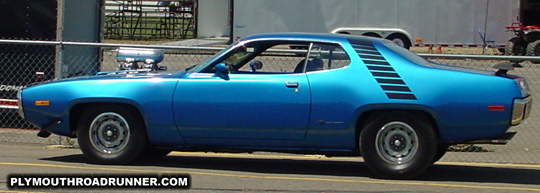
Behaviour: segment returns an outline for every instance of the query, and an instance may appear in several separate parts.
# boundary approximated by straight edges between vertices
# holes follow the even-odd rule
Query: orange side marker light
[[[48,106],[50,105],[50,101],[46,100],[38,100],[40,101],[35,101],[35,105],[38,106]]]

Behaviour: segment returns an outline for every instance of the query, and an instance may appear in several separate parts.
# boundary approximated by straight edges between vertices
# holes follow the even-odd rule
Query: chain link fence
[[[222,49],[222,47],[186,47],[89,43],[40,41],[0,40],[0,103],[1,122],[0,127],[0,142],[34,143],[49,144],[61,144],[74,145],[77,141],[53,135],[47,139],[36,137],[37,130],[18,116],[14,107],[9,105],[15,97],[17,90],[34,83],[58,78],[58,79],[92,74],[99,71],[113,71],[118,69],[119,65],[116,56],[116,50],[121,47],[127,47],[161,49],[165,52],[164,61],[158,65],[167,66],[169,70],[181,70],[201,62],[205,60]],[[516,69],[510,73],[525,77],[529,84],[533,98],[533,109],[529,118],[519,126],[513,127],[509,130],[519,132],[507,145],[477,145],[463,144],[451,146],[448,152],[440,161],[448,161],[533,164],[540,164],[540,147],[536,143],[540,136],[540,132],[538,128],[540,124],[540,114],[537,113],[540,97],[540,66],[529,61],[539,58],[531,57],[488,56],[458,55],[444,55],[420,54],[425,58],[438,63],[455,66],[493,71],[492,66],[498,63],[519,60],[524,67]],[[299,57],[297,53],[271,55],[264,59],[270,61],[296,61]]]

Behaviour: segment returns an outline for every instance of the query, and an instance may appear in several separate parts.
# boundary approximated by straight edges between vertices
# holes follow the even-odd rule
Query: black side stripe
[[[378,52],[374,46],[372,45],[361,45],[355,44],[357,45],[353,45],[353,48],[358,49],[366,50],[370,50]]]
[[[374,66],[367,66],[369,70],[384,71],[388,71],[395,72],[395,71],[392,67],[388,67]]]
[[[368,65],[380,65],[389,66],[391,65],[387,62],[379,61],[366,60],[363,60],[364,63]]]
[[[386,93],[387,96],[391,99],[400,99],[413,100],[417,100],[417,99],[414,94],[410,94],[396,93]]]
[[[377,72],[371,72],[373,76],[378,77],[387,77],[398,78],[400,77],[397,73],[393,73]]]
[[[411,90],[406,86],[392,86],[382,85],[380,86],[384,89],[382,90],[389,91],[394,91],[407,92],[411,92]]]
[[[382,60],[383,60],[384,62],[385,58],[381,56],[367,55],[362,55],[361,57],[365,59],[369,59]]]
[[[379,52],[375,50],[366,49],[362,48],[354,48],[357,53],[360,54],[379,54]]]
[[[389,99],[417,100],[416,96],[412,92],[411,90],[401,78],[399,74],[395,70],[392,66],[378,50],[376,49],[371,41],[363,40],[359,40],[351,39],[350,42],[358,55],[363,62],[379,84],[379,85]]]
[[[390,79],[376,78],[376,81],[381,84],[392,84],[401,85],[405,85],[405,82],[403,80],[399,79]]]

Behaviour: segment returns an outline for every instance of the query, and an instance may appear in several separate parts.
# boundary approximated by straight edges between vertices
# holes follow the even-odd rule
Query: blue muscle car
[[[509,127],[520,124],[529,114],[532,101],[525,78],[507,74],[507,71],[520,66],[514,63],[496,64],[497,72],[478,71],[432,63],[386,40],[355,36],[323,34],[287,33],[253,35],[238,41],[204,62],[179,72],[153,73],[103,72],[96,75],[59,80],[28,87],[19,92],[19,114],[41,129],[39,136],[47,137],[51,133],[77,138],[82,151],[87,158],[95,163],[116,164],[130,163],[142,157],[158,157],[167,155],[171,150],[186,151],[246,152],[263,151],[324,154],[332,156],[341,155],[362,155],[367,166],[377,175],[384,178],[411,178],[418,175],[444,155],[449,145],[460,143],[498,143],[510,140],[515,133],[507,133]]]

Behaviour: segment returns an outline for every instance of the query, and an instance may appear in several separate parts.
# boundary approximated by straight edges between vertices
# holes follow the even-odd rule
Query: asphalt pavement
[[[449,162],[438,162],[417,179],[411,180],[387,180],[375,178],[365,165],[360,157],[329,158],[317,155],[304,155],[265,153],[243,154],[173,152],[165,158],[154,160],[144,160],[131,165],[101,165],[89,163],[78,148],[61,148],[39,144],[9,143],[0,143],[0,192],[16,192],[20,191],[29,192],[148,192],[152,191],[175,192],[487,192],[540,192],[540,165],[516,164],[504,164]],[[97,175],[116,174],[128,176],[146,174],[186,174],[191,176],[191,187],[187,189],[139,189],[135,188],[127,189],[111,188],[99,189],[93,188],[71,189],[33,189],[11,190],[7,188],[8,175],[27,174],[45,175],[60,174],[83,175]]]

